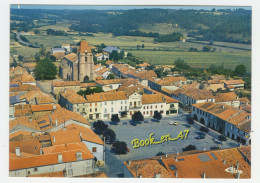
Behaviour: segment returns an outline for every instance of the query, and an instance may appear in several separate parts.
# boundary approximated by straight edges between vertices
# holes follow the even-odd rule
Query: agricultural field
[[[112,34],[98,33],[94,33],[94,37],[90,36],[80,36],[76,35],[60,36],[49,35],[45,36],[38,35],[30,36],[24,36],[32,43],[37,42],[39,45],[42,44],[47,48],[47,51],[51,51],[51,48],[55,46],[59,46],[66,43],[75,44],[82,39],[86,39],[91,45],[98,45],[103,43],[109,46],[116,46],[126,50],[132,53],[136,56],[150,63],[157,64],[172,64],[177,58],[183,59],[192,66],[197,67],[207,67],[213,64],[221,64],[224,62],[225,67],[234,69],[237,64],[245,64],[248,71],[251,71],[251,52],[243,50],[225,47],[211,46],[212,48],[216,48],[216,52],[188,52],[188,49],[191,47],[201,50],[204,45],[202,44],[187,42],[183,43],[179,42],[155,43],[153,38],[145,37],[123,36],[113,36]],[[250,49],[250,45],[239,44],[219,42],[214,42],[214,44],[221,45],[231,46],[233,47]],[[137,45],[141,45],[143,44],[146,46],[137,50]],[[32,48],[28,48],[28,49],[36,50]]]
[[[182,59],[186,62],[193,67],[202,68],[206,68],[210,66],[212,64],[219,65],[223,63],[224,63],[224,67],[233,69],[235,68],[237,64],[244,64],[249,72],[251,71],[251,52],[238,52],[234,53],[222,52],[181,52],[161,51],[130,51],[134,55],[150,63],[155,64],[161,65],[162,64],[173,64],[175,60],[179,59],[178,58]]]
[[[169,23],[158,23],[154,24],[144,24],[140,26],[138,30],[141,31],[149,33],[150,32],[156,32],[160,34],[170,34],[174,32],[179,32],[185,35],[187,34],[187,30],[184,29],[179,27],[178,25],[174,25]]]

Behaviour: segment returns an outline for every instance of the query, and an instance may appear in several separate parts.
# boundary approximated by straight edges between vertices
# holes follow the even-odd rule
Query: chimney
[[[206,151],[206,148],[204,148],[204,151]]]
[[[204,179],[206,177],[206,173],[204,171],[202,176],[203,176]]]
[[[58,126],[58,122],[56,118],[55,122],[55,126]]]
[[[223,160],[223,164],[226,164],[226,160]]]
[[[24,107],[23,102],[21,105],[22,110]]]
[[[56,105],[53,105],[53,110],[56,110]]]
[[[250,119],[250,116],[247,116],[246,119]]]
[[[176,169],[175,175],[177,179],[178,178],[178,174]]]
[[[241,178],[240,177],[240,172],[238,170],[237,175],[237,179]]]
[[[177,157],[174,157],[174,159],[177,163],[178,160]]]
[[[167,152],[165,156],[167,159]]]
[[[236,167],[238,171],[239,165],[239,161],[237,161],[237,167]]]
[[[129,159],[128,163],[129,167],[131,165],[131,161]]]
[[[155,172],[155,178],[160,178],[161,174],[160,171],[159,173],[156,174]]]
[[[138,177],[141,178],[142,178],[142,175],[140,173]]]
[[[55,144],[56,141],[55,136],[53,136],[53,141]]]
[[[82,135],[81,131],[79,134],[80,138]]]
[[[160,159],[162,159],[162,156],[160,156]]]
[[[29,122],[32,123],[32,119],[30,118],[29,117]]]
[[[177,151],[177,155],[179,155],[179,151]]]
[[[32,131],[31,136],[35,137],[35,132],[33,132]]]
[[[221,108],[224,109],[224,105],[221,105]]]
[[[41,147],[40,149],[40,155],[44,154],[43,153],[43,149]]]
[[[21,156],[20,149],[20,147],[16,147],[15,150],[16,156]]]

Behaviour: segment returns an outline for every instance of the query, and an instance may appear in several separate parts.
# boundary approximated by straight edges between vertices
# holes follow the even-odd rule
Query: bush
[[[115,142],[112,147],[116,155],[117,154],[126,154],[127,150],[127,146],[126,142],[122,141],[117,141],[119,142]]]
[[[45,59],[45,60],[38,61],[36,66],[34,70],[34,74],[37,79],[39,79],[44,80],[42,79],[50,80],[55,79],[57,74],[57,68],[55,64],[50,60],[49,59]]]
[[[115,141],[116,135],[114,131],[112,129],[108,128],[104,131],[104,137],[106,138],[105,142],[109,144],[111,144]]]
[[[202,126],[200,129],[200,131],[207,133],[209,132],[209,129],[206,127]]]
[[[225,136],[223,135],[219,135],[218,138],[220,141],[226,141],[227,140]]]
[[[193,145],[189,145],[184,148],[182,148],[183,153],[184,152],[187,151],[196,150],[196,146]]]
[[[99,134],[97,135],[103,134],[108,127],[109,126],[102,121],[103,120],[98,120],[98,121],[93,123],[93,127],[96,129],[94,130],[96,134]]]

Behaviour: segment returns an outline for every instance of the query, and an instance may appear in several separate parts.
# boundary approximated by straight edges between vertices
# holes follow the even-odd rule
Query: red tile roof
[[[87,42],[88,41],[83,41],[85,40],[81,41],[79,51],[81,53],[85,53],[87,50],[87,53],[91,53],[91,51],[90,47]]]
[[[79,86],[80,84],[80,82],[78,81],[52,81],[52,85],[53,87],[57,87],[72,86]]]
[[[75,92],[71,90],[65,90],[67,91],[60,92],[61,97],[62,96],[72,104],[87,103],[87,100],[83,97]]]
[[[239,100],[238,99],[238,97],[235,92],[229,92],[227,93],[218,93],[215,97],[215,101],[216,103],[219,102],[235,101]]]

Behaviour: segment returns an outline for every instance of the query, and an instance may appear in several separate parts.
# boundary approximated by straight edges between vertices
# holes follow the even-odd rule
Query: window
[[[82,108],[82,111],[85,112],[85,108]]]
[[[121,105],[121,110],[123,110],[123,107]]]
[[[161,108],[163,108],[163,105],[161,105]]]
[[[130,106],[132,106],[132,102],[130,102]]]
[[[54,166],[50,166],[50,170],[53,171],[54,171]]]
[[[151,104],[151,108],[152,110],[152,106]]]
[[[34,167],[34,172],[37,172],[38,170],[37,166],[35,169]]]
[[[140,105],[140,101],[138,101],[138,105]]]
[[[125,101],[125,104],[127,104],[127,101]]]
[[[90,109],[90,112],[92,112],[92,109]]]
[[[114,112],[113,108],[111,108],[111,112]]]
[[[92,103],[90,103],[90,108],[92,105]]]
[[[77,108],[77,112],[79,112],[79,108]]]
[[[95,103],[95,106],[97,106],[97,103]]]
[[[125,106],[125,111],[127,111],[127,106]]]
[[[82,152],[76,152],[76,159],[78,160],[82,160]]]
[[[157,105],[155,105],[155,108],[157,108]]]
[[[111,105],[113,105],[113,101],[111,101]]]
[[[145,115],[145,112],[143,112],[143,115]]]
[[[87,172],[91,172],[91,167],[87,167],[86,170]]]
[[[121,101],[121,104],[123,104],[123,101]]]
[[[149,113],[147,110],[147,115]]]
[[[68,167],[72,167],[72,163],[70,161],[68,164]]]
[[[105,107],[104,112],[105,113],[107,113],[107,109]]]
[[[105,102],[105,105],[107,105],[107,102]]]
[[[149,106],[147,106],[147,109],[149,109]]]
[[[73,175],[73,170],[71,169],[69,169],[68,172],[69,175]]]
[[[19,175],[19,171],[17,169],[15,172],[15,175]]]
[[[97,112],[97,108],[95,108],[95,112]]]
[[[92,147],[92,152],[97,152],[97,151],[96,147]]]
[[[145,109],[145,106],[142,108]]]

